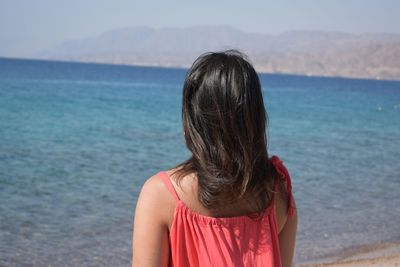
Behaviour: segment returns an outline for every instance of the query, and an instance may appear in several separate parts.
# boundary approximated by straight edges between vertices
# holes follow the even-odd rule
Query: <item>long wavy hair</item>
[[[261,87],[257,73],[247,59],[245,55],[235,50],[230,50],[223,52],[216,52],[203,54],[195,61],[186,76],[183,89],[182,116],[183,128],[186,145],[192,154],[190,158],[176,166],[174,173],[178,184],[184,176],[194,173],[197,177],[198,189],[198,199],[202,205],[211,210],[218,209],[243,199],[250,200],[255,207],[257,212],[262,212],[270,202],[272,196],[273,184],[277,176],[276,171],[268,160],[266,131],[267,123],[267,116],[264,105]]]

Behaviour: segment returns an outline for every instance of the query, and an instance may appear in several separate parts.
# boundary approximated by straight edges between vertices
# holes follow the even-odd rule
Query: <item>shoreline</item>
[[[69,59],[65,58],[54,58],[32,57],[8,57],[0,55],[0,59],[9,60],[15,60],[38,61],[46,62],[63,63],[70,63],[94,65],[99,65],[127,67],[157,68],[170,69],[176,69],[186,71],[190,68],[190,64],[173,64],[152,62],[115,62],[109,61]],[[259,74],[272,75],[292,76],[299,77],[321,78],[332,79],[362,80],[371,81],[395,82],[399,82],[400,78],[393,78],[374,76],[364,75],[345,75],[325,73],[316,73],[281,71],[272,71],[267,69],[261,68],[255,64],[255,69]]]
[[[319,260],[313,263],[303,264],[298,265],[304,267],[370,267],[400,267],[400,243],[391,243],[387,242],[385,243],[381,243],[363,246],[362,247],[346,249],[343,253],[336,258],[336,260]]]

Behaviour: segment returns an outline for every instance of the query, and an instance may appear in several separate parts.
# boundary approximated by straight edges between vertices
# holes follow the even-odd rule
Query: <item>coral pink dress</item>
[[[281,265],[274,196],[271,203],[258,220],[245,215],[243,216],[217,218],[202,215],[188,208],[179,198],[166,172],[159,172],[158,174],[162,179],[168,189],[176,200],[176,205],[169,235],[170,247],[170,262],[169,266],[188,267],[197,266],[205,267],[212,266],[247,266],[280,267]],[[281,177],[285,179],[289,195],[289,215],[293,215],[294,211],[291,189],[291,182],[289,174],[282,162],[277,156],[273,156],[270,160]]]

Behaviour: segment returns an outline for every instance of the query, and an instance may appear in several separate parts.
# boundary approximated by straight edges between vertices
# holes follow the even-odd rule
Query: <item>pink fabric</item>
[[[281,267],[278,233],[277,228],[275,206],[274,199],[270,206],[265,210],[261,218],[253,219],[248,216],[243,216],[220,218],[216,218],[202,215],[188,208],[179,198],[166,172],[159,172],[158,174],[162,179],[168,189],[174,197],[176,201],[176,206],[169,236],[171,253],[170,258],[170,266],[186,267],[191,266],[246,266]],[[290,176],[282,162],[277,156],[273,156],[270,161],[275,167],[277,171],[285,180],[290,194],[289,213],[293,213]]]

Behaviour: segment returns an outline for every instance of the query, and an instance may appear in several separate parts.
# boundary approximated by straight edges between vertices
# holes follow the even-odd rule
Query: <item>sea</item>
[[[145,180],[159,171],[171,168],[191,156],[184,143],[181,121],[182,88],[187,69],[111,65],[13,59],[2,58],[0,65],[0,266],[130,266],[133,217],[138,194]],[[315,77],[275,74],[260,74],[264,100],[269,119],[268,128],[268,150],[270,155],[277,155],[283,160],[291,175],[299,219],[295,260],[296,266],[338,258],[349,251],[375,244],[400,242],[400,81]]]

